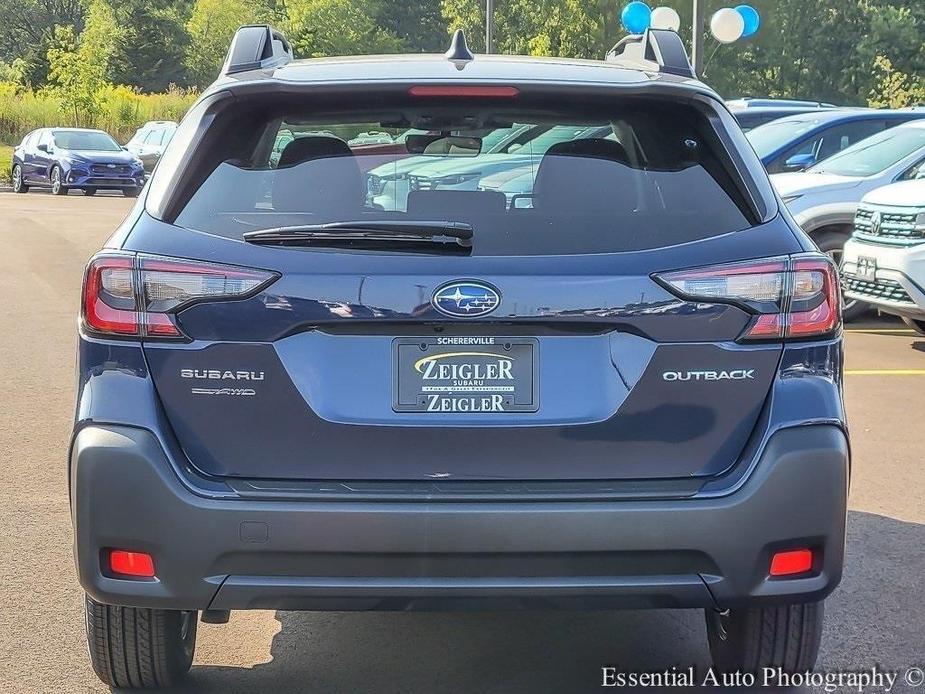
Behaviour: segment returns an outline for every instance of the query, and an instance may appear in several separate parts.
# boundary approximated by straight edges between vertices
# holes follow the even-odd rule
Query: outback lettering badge
[[[715,381],[738,380],[754,380],[754,369],[736,369],[727,371],[726,370],[718,371],[711,370],[707,371],[669,371],[663,372],[662,377],[664,381]]]

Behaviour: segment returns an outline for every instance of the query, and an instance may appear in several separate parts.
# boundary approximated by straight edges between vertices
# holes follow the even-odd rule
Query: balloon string
[[[706,77],[707,73],[707,70],[711,63],[719,48],[722,44],[717,40],[715,48],[709,57],[703,69],[702,77]]]

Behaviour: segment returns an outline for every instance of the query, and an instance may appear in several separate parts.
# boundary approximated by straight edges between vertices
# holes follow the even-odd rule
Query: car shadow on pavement
[[[658,611],[441,613],[275,613],[282,627],[273,639],[270,662],[249,668],[196,665],[181,692],[237,692],[478,692],[482,694],[601,691],[601,666],[610,665],[623,672],[657,672],[695,668],[698,682],[705,676],[709,662],[704,619],[700,610],[666,610]],[[827,602],[826,632],[817,671],[869,669],[874,666],[900,671],[919,662],[925,650],[925,581],[925,526],[861,512],[849,512],[848,559],[842,584]],[[669,691],[720,691],[714,687],[673,688]],[[809,688],[764,688],[759,691],[817,691]],[[651,688],[629,691],[667,691]]]

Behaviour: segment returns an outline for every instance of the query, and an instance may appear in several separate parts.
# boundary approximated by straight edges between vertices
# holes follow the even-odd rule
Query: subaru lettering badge
[[[431,302],[438,311],[446,315],[461,318],[472,318],[484,316],[495,310],[500,304],[500,293],[488,284],[476,281],[455,281],[443,285],[434,292]]]

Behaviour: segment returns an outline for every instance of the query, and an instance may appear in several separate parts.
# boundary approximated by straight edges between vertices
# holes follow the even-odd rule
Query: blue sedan
[[[769,173],[801,171],[816,163],[869,136],[914,119],[925,118],[925,109],[887,110],[859,109],[840,109],[836,110],[822,110],[778,119],[752,129],[745,134]]]
[[[71,128],[42,128],[29,133],[14,150],[11,171],[14,191],[25,194],[32,186],[49,188],[54,195],[66,195],[70,189],[81,189],[88,196],[101,189],[121,190],[126,197],[136,197],[144,182],[144,169],[140,159],[124,149],[109,135],[103,131]]]

